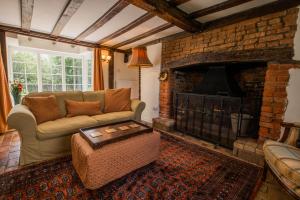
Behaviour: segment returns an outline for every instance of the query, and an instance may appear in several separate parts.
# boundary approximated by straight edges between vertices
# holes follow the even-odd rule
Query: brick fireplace
[[[287,97],[286,88],[289,78],[289,69],[300,66],[299,62],[293,61],[294,50],[293,49],[293,42],[297,26],[298,8],[293,8],[287,10],[251,19],[238,23],[191,35],[186,35],[179,38],[163,42],[162,51],[162,71],[167,71],[169,75],[168,79],[160,83],[160,117],[163,119],[175,119],[173,107],[174,103],[173,96],[174,91],[192,91],[197,84],[200,84],[203,79],[202,72],[207,66],[219,63],[227,65],[237,65],[236,70],[235,79],[243,90],[248,87],[255,94],[255,87],[261,94],[261,105],[258,111],[258,132],[259,140],[265,140],[266,138],[277,139],[280,135],[280,127],[287,102]],[[246,67],[242,67],[241,63],[247,63]]]

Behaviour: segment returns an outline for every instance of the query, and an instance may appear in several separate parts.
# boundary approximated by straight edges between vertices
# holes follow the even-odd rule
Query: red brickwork
[[[284,11],[255,18],[231,25],[216,29],[173,40],[163,42],[162,49],[162,69],[167,71],[171,67],[169,63],[186,59],[196,54],[201,54],[227,52],[231,52],[255,50],[278,49],[292,49],[294,37],[297,27],[298,8],[293,8]],[[284,111],[286,96],[286,85],[289,78],[288,69],[296,66],[285,64],[268,64],[268,70],[267,70],[260,126],[260,139],[269,138],[275,139],[279,137],[280,130],[279,125]],[[170,117],[171,111],[171,90],[173,83],[172,73],[169,73],[171,77],[166,82],[162,82],[160,86],[160,117]],[[280,60],[272,59],[271,61],[285,63]],[[291,58],[287,58],[286,63],[290,63]],[[221,61],[216,58],[215,62]],[[235,57],[233,60],[238,61]]]

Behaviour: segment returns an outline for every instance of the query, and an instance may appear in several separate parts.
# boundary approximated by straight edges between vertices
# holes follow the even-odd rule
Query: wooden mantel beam
[[[172,27],[173,25],[171,23],[167,23],[165,24],[164,24],[148,31],[146,32],[129,39],[113,46],[111,47],[114,48],[118,48],[137,41],[152,35],[167,29]]]
[[[172,6],[171,4],[164,0],[126,0],[126,1],[151,13],[154,15],[156,15],[172,24],[181,28],[186,31],[191,32],[196,32],[201,30],[201,23],[194,20],[188,19],[188,14],[184,12],[176,7]]]
[[[211,6],[197,11],[193,12],[188,15],[189,18],[193,19],[197,18],[214,13],[220,11],[231,8],[232,7],[238,6],[238,5],[246,3],[253,0],[227,0],[227,1]]]
[[[61,14],[61,15],[57,21],[52,31],[51,35],[55,36],[59,35],[65,26],[69,21],[71,18],[75,13],[84,1],[85,0],[69,0],[62,13]]]
[[[28,31],[30,30],[32,17],[34,4],[34,0],[21,0],[21,26],[23,30],[27,30]]]
[[[120,0],[113,6],[103,15],[94,23],[84,31],[78,35],[75,39],[76,40],[82,40],[92,33],[94,32],[101,27],[116,15],[127,6],[129,5],[129,3],[123,0]],[[99,6],[101,6],[100,4]]]

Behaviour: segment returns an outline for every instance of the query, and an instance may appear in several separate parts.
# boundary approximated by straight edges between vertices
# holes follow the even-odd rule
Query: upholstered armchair
[[[287,192],[297,199],[300,199],[300,149],[299,147],[300,123],[282,123],[284,130],[283,134],[278,141],[267,140],[263,145],[263,149],[265,156],[265,164],[263,176],[263,180],[266,180],[266,176],[268,169],[272,173]]]

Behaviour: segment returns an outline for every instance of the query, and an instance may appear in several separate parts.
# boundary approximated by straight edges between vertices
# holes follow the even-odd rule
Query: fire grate
[[[175,129],[179,131],[210,142],[229,148],[233,148],[233,143],[240,134],[244,124],[242,123],[247,123],[246,119],[242,119],[245,115],[242,114],[242,98],[238,97],[234,97],[217,95],[207,95],[191,93],[174,93],[173,107],[175,122]]]

